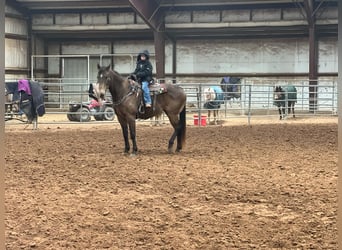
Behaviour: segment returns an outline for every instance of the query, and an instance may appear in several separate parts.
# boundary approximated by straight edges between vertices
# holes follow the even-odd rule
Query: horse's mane
[[[110,76],[110,78],[111,76],[116,83],[118,81],[122,83],[127,79],[125,78],[118,72],[116,70],[104,67],[104,72],[108,72]]]
[[[286,94],[285,93],[285,89],[281,86],[276,86],[274,90],[274,92],[278,92],[282,95]]]

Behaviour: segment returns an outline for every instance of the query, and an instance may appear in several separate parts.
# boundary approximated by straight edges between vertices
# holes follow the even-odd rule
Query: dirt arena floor
[[[252,120],[251,125],[246,122],[226,121],[217,126],[213,125],[202,127],[195,126],[188,120],[187,133],[187,144],[182,153],[171,155],[167,153],[167,143],[172,131],[171,126],[152,127],[147,123],[139,123],[137,129],[139,153],[136,157],[124,156],[121,131],[118,125],[90,123],[86,125],[64,124],[40,124],[38,130],[24,129],[24,125],[5,125],[5,173],[6,249],[316,249],[337,249],[337,117],[322,118],[300,118],[283,121],[274,120]]]

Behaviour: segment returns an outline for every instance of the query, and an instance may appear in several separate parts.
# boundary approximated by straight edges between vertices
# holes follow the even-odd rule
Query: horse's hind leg
[[[174,142],[177,136],[177,147],[176,152],[180,152],[182,148],[182,141],[180,136],[179,135],[181,128],[180,120],[178,120],[178,118],[171,116],[169,116],[169,119],[171,124],[174,129],[174,131],[172,135],[169,140],[168,148],[168,152],[171,153],[173,153],[173,148]]]
[[[219,110],[215,110],[214,113],[215,125],[219,124],[218,123],[219,117]]]
[[[295,118],[294,104],[293,102],[292,106],[292,110],[293,118]]]
[[[291,113],[292,104],[290,102],[288,105],[288,115],[292,114]]]
[[[169,138],[168,149],[168,153],[171,153],[169,154],[173,153],[173,149],[174,141],[177,135],[177,130],[175,129],[170,139]]]
[[[129,123],[130,134],[132,142],[133,145],[131,146],[133,147],[132,152],[133,155],[137,154],[138,148],[137,149],[136,134],[136,130],[135,121],[133,121]]]
[[[286,119],[286,108],[284,107],[282,107],[282,118],[283,120]]]

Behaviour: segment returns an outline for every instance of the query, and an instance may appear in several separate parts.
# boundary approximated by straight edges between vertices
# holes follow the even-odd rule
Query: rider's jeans
[[[149,87],[148,88],[149,83],[147,81],[143,81],[142,84],[142,88],[144,92],[144,96],[145,104],[150,104],[152,103],[150,94]]]

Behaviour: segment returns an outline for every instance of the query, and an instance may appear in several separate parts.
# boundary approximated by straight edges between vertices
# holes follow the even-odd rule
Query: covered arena
[[[5,82],[27,79],[39,81],[44,92],[45,115],[39,118],[38,129],[33,130],[30,125],[14,119],[5,122],[5,249],[281,249],[338,249],[337,237],[338,123],[338,35],[337,30],[338,18],[337,1],[327,0],[204,1],[200,0],[120,0],[82,1],[10,0],[6,2],[5,19]],[[153,76],[158,83],[174,83],[183,88],[187,96],[186,111],[186,144],[180,153],[168,153],[168,143],[173,129],[164,113],[161,126],[153,126],[150,120],[136,119],[138,154],[134,156],[125,154],[122,132],[116,113],[112,120],[96,119],[91,110],[85,120],[79,109],[72,113],[78,119],[70,120],[70,105],[89,105],[89,85],[97,81],[97,64],[109,66],[127,78],[134,69],[138,52],[148,49],[153,67]],[[220,106],[218,122],[196,121],[195,117],[206,118],[208,110],[204,106],[204,88],[219,85],[222,78],[242,79],[230,90],[223,90],[224,100]],[[289,116],[280,121],[273,94],[274,86],[294,85],[297,89],[296,117]]]

